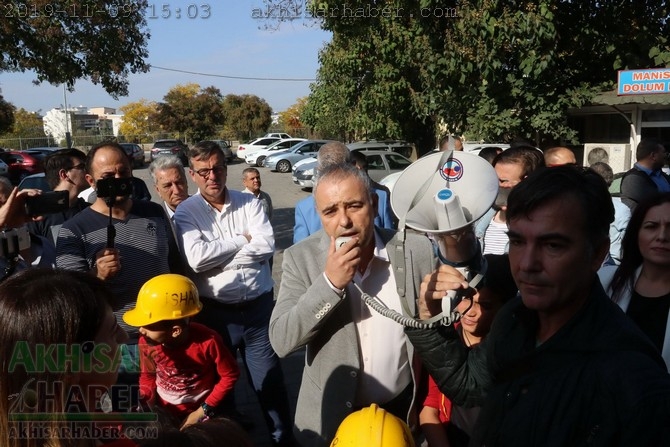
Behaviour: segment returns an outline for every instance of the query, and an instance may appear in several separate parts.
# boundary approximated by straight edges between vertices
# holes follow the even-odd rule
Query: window
[[[382,159],[381,155],[367,155],[366,158],[367,158],[368,166],[368,170],[381,170],[385,169],[383,160]]]
[[[389,165],[389,170],[403,170],[412,163],[410,161],[402,157],[390,153],[387,157],[387,161]]]

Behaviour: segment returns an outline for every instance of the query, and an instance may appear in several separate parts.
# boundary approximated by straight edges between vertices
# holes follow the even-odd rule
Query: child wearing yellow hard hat
[[[189,320],[201,311],[202,307],[195,284],[185,276],[174,274],[163,274],[146,281],[139,292],[135,308],[124,313],[123,319],[128,325],[139,327],[140,336],[139,345],[141,356],[140,369],[140,398],[151,406],[157,404],[167,409],[182,421],[182,428],[216,414],[216,408],[232,390],[239,375],[239,370],[236,360],[224,343],[220,334],[205,326]]]

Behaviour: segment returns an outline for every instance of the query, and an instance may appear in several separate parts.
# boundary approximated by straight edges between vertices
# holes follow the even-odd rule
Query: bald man
[[[571,164],[574,165],[576,164],[576,159],[574,154],[570,148],[564,147],[552,147],[554,148],[547,149],[544,153],[545,165],[548,167],[558,166]]]

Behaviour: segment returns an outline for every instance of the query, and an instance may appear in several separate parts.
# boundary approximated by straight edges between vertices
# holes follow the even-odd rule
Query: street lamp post
[[[72,146],[72,142],[70,130],[69,126],[69,122],[68,109],[66,93],[66,84],[63,84],[64,104],[65,112],[64,110],[65,115],[66,133],[66,141],[67,147],[69,150]]]

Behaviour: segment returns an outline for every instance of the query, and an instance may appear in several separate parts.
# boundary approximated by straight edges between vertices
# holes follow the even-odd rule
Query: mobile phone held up
[[[121,196],[130,196],[132,193],[132,178],[120,178],[110,177],[101,179],[96,182],[97,196],[103,198],[111,198]]]
[[[67,211],[69,207],[69,196],[68,191],[53,191],[27,197],[25,201],[26,211],[29,216],[39,216]]]

